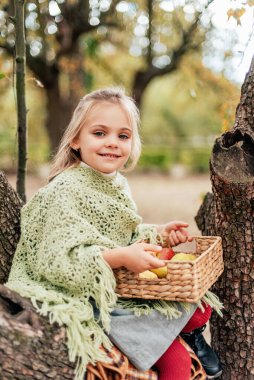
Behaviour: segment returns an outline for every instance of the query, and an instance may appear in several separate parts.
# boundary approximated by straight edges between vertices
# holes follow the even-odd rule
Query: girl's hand
[[[146,270],[161,267],[165,265],[164,261],[157,258],[155,254],[163,248],[157,245],[137,242],[127,247],[119,247],[114,249],[108,250],[103,251],[103,256],[106,262],[113,268],[117,268],[123,266],[131,271],[136,273],[140,273]]]
[[[128,269],[136,273],[140,273],[146,270],[157,268],[161,267],[165,265],[164,261],[157,258],[156,253],[160,252],[162,248],[160,246],[152,244],[137,242],[127,247],[123,247],[122,258],[122,265]]]
[[[189,225],[190,224],[180,221],[173,221],[166,224],[157,226],[157,231],[163,236],[167,236],[169,240],[170,245],[173,246],[193,240],[193,238],[191,237],[186,229]]]

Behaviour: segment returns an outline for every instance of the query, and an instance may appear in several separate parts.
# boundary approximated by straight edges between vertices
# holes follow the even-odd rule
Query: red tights
[[[159,359],[155,364],[155,366],[159,373],[159,380],[189,380],[191,372],[191,361],[190,356],[186,349],[180,344],[178,340],[174,340],[170,347],[166,351]],[[203,313],[198,307],[195,312],[191,318],[181,332],[189,332],[195,329],[204,325],[210,319],[211,313],[211,307],[207,305],[203,305],[205,309]]]

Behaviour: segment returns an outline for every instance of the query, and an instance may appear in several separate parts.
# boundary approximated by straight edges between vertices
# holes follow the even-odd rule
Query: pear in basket
[[[163,278],[167,276],[168,270],[167,266],[165,266],[161,267],[152,269],[150,269],[150,271],[157,275],[158,278]]]
[[[146,271],[139,273],[139,278],[142,279],[153,279],[158,278],[157,275],[149,270],[146,270]]]
[[[197,256],[191,253],[176,253],[172,259],[170,260],[173,261],[192,261],[196,259],[197,257]]]

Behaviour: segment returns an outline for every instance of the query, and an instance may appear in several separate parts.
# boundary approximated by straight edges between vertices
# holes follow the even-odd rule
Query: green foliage
[[[208,170],[211,148],[215,139],[225,128],[225,121],[227,121],[227,128],[231,127],[234,116],[234,111],[239,98],[240,90],[222,77],[216,76],[201,65],[194,55],[182,62],[181,69],[173,74],[154,80],[147,89],[142,107],[141,135],[143,143],[143,151],[138,166],[138,170],[158,170],[168,173],[175,164],[181,164],[193,171],[203,172]],[[34,81],[28,80],[27,92],[29,140],[28,149],[28,168],[35,171],[39,165],[47,162],[50,157],[49,143],[44,126],[45,122],[45,97],[42,89],[35,85]],[[109,59],[99,60],[97,67],[89,60],[86,64],[86,92],[98,88],[120,83],[115,77],[121,74],[127,88],[131,88],[131,79],[140,62],[138,58],[131,57],[121,54],[115,54]],[[16,112],[11,83],[6,78],[2,81],[6,85],[0,94],[0,168],[13,168],[17,157],[16,126]]]
[[[9,85],[9,91],[1,91],[0,112],[1,117],[0,120],[0,170],[13,165],[14,160],[16,159],[17,153],[16,126],[15,128],[16,121],[16,117],[15,113],[16,111],[13,96]],[[8,83],[4,78],[2,82],[6,85],[5,89],[8,88]]]
[[[99,46],[99,42],[96,38],[92,37],[88,37],[85,41],[85,53],[91,58],[93,58],[97,56],[98,54]]]
[[[87,71],[86,72],[83,77],[83,82],[84,86],[87,90],[87,92],[90,92],[92,89],[94,85],[94,76],[91,72]]]
[[[181,144],[187,139],[193,136],[206,136],[220,134],[223,126],[222,121],[221,107],[226,101],[232,100],[234,110],[238,101],[240,92],[238,88],[222,77],[216,76],[202,66],[199,61],[195,62],[195,56],[191,56],[192,59],[184,60],[180,70],[169,76],[156,79],[148,88],[144,98],[142,118],[143,127],[142,132],[143,140],[148,143],[154,142],[154,137],[157,143],[161,143],[165,142],[173,144]]]
[[[164,172],[169,172],[171,166],[173,162],[173,158],[172,151],[170,151],[168,147],[164,146],[144,146],[142,150],[142,154],[139,161],[137,168],[137,169],[146,171],[149,170],[158,170]]]
[[[41,89],[35,86],[34,82],[29,82],[27,102],[28,112],[28,170],[36,170],[39,164],[48,162],[50,153],[49,143],[44,126],[45,120],[45,101]],[[17,145],[17,135],[16,128],[17,124],[15,103],[14,99],[13,90],[10,83],[6,86],[5,92],[0,96],[0,112],[1,116],[0,121],[0,170],[16,170],[17,160],[17,154],[18,150]]]
[[[143,147],[141,156],[136,169],[145,171],[154,170],[159,171],[163,173],[169,173],[174,164],[181,164],[189,170],[189,171],[197,173],[203,173],[209,171],[209,163],[211,152],[211,147],[198,147],[178,148],[171,146],[165,146],[163,145],[159,146],[147,145]]]
[[[182,152],[181,159],[181,163],[192,171],[197,173],[201,173],[208,172],[209,168],[209,162],[211,154],[211,149],[208,147],[200,147],[202,148],[188,149],[187,149]]]

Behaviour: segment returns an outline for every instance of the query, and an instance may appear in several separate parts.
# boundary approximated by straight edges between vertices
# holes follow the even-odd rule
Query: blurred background
[[[162,222],[169,219],[182,219],[190,222],[193,233],[197,232],[193,218],[205,193],[210,190],[209,171],[209,159],[214,139],[233,126],[235,109],[240,98],[240,87],[250,64],[253,44],[253,0],[147,0],[127,1],[105,0],[26,0],[27,71],[26,82],[28,117],[28,166],[27,189],[28,199],[41,186],[45,184],[51,158],[68,123],[73,109],[83,95],[95,89],[112,85],[124,86],[128,94],[135,98],[141,113],[141,134],[143,145],[143,152],[136,170],[128,176],[141,213],[147,222]],[[16,107],[13,69],[14,29],[8,18],[13,12],[11,1],[2,0],[0,4],[0,169],[6,173],[14,188],[17,157]]]

